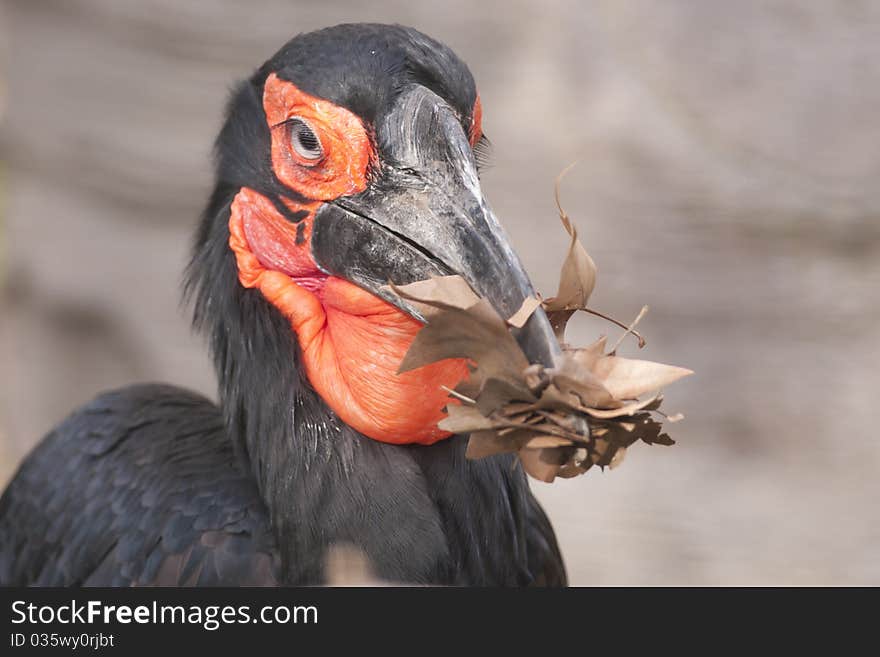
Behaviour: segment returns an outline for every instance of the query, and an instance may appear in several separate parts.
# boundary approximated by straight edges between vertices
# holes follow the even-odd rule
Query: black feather
[[[88,585],[183,584],[181,580],[156,578],[164,562],[175,559],[209,533],[231,536],[247,544],[233,578],[212,581],[207,584],[272,584],[277,582],[277,566],[269,578],[254,570],[260,559],[279,560],[264,504],[250,475],[240,467],[227,438],[219,410],[205,398],[165,385],[140,385],[103,395],[70,416],[29,455],[0,500],[0,582],[4,585]],[[205,549],[202,559],[211,559],[217,548]]]

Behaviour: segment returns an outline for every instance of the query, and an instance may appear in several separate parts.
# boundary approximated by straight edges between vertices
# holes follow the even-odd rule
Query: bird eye
[[[323,149],[320,141],[316,133],[309,124],[300,118],[295,118],[290,121],[290,138],[292,146],[297,155],[308,161],[318,161],[323,156]]]

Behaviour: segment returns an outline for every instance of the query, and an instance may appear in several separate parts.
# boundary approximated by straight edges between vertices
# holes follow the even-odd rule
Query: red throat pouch
[[[395,444],[415,443],[430,444],[451,435],[435,426],[445,415],[443,409],[450,401],[442,386],[453,388],[469,374],[465,360],[450,359],[400,374],[396,372],[422,324],[392,305],[349,282],[320,272],[310,256],[308,239],[312,215],[302,220],[305,227],[301,229],[287,220],[265,196],[245,188],[234,199],[229,222],[230,246],[235,254],[241,285],[256,289],[288,319],[300,345],[304,367],[310,384],[334,412],[347,424],[372,439]],[[297,231],[302,237],[297,245]]]

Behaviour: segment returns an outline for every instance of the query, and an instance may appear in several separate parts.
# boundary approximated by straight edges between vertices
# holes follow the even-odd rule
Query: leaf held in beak
[[[564,340],[564,333],[568,321],[575,311],[586,308],[596,283],[597,267],[578,238],[577,229],[561,205],[559,197],[559,186],[563,177],[574,166],[574,162],[561,172],[555,182],[555,197],[560,219],[564,228],[571,238],[569,248],[561,269],[558,289],[556,295],[544,301],[543,306],[560,342]]]
[[[508,325],[515,328],[522,328],[526,322],[536,309],[541,306],[541,302],[537,299],[533,297],[527,297],[523,302],[521,306],[514,315],[507,320]]]
[[[615,399],[637,399],[640,395],[658,390],[694,372],[688,369],[645,360],[630,359],[617,356],[603,356],[598,359],[591,369],[597,378]]]
[[[400,296],[410,301],[422,312],[426,319],[438,313],[443,307],[448,306],[464,310],[476,304],[480,299],[470,286],[461,276],[453,275],[449,276],[436,276],[429,279],[411,283],[407,285],[397,286],[390,285],[389,288]]]
[[[417,335],[399,368],[399,372],[405,372],[446,358],[467,358],[477,363],[477,369],[516,381],[528,363],[522,351],[509,331],[506,324],[486,299],[480,299],[466,309],[453,305],[459,297],[453,298],[452,302],[442,301],[429,297],[417,297],[401,288],[391,287],[402,298],[429,306],[433,309],[429,322]],[[448,282],[455,276],[432,280],[445,282],[428,290],[430,294],[437,295],[438,290],[454,289],[457,294],[461,287]]]
[[[473,376],[449,394],[456,400],[447,406],[447,416],[437,426],[453,433],[471,433],[466,454],[471,459],[516,451],[524,469],[532,477],[550,483],[556,476],[567,478],[582,474],[594,466],[616,468],[622,461],[628,447],[638,440],[651,444],[673,445],[674,441],[661,431],[660,394],[640,400],[638,396],[654,391],[692,373],[687,369],[644,360],[627,359],[608,352],[604,336],[584,348],[566,348],[554,367],[529,362],[510,330],[524,325],[539,306],[537,299],[527,298],[509,320],[502,319],[486,298],[480,298],[459,276],[442,276],[390,289],[422,311],[428,324],[419,332],[399,369],[405,371],[447,358],[469,358],[474,364]],[[570,314],[582,310],[603,316],[585,307],[596,281],[596,267],[577,238],[577,233],[566,214],[560,209],[563,225],[572,238],[556,296],[542,303],[560,338]],[[632,332],[644,309],[621,337]]]

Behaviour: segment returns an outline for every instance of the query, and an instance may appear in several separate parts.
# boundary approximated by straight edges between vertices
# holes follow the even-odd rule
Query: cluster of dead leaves
[[[556,296],[542,300],[529,297],[510,319],[502,319],[486,299],[479,298],[460,276],[438,277],[393,289],[397,294],[420,308],[429,323],[418,334],[400,367],[401,373],[447,358],[468,358],[472,364],[471,377],[449,392],[453,401],[439,427],[454,433],[471,433],[466,456],[476,458],[516,451],[527,474],[550,483],[556,476],[567,478],[584,473],[594,465],[614,467],[621,462],[628,446],[639,440],[651,444],[671,445],[675,442],[661,430],[661,420],[676,421],[682,417],[661,414],[659,389],[693,372],[684,368],[616,356],[617,345],[631,332],[644,347],[644,340],[633,328],[648,308],[644,309],[609,351],[604,336],[585,348],[577,348],[564,344],[564,330],[574,312],[583,311],[603,316],[586,307],[596,281],[596,266],[577,237],[577,231],[559,204],[557,180],[557,201],[561,222],[571,237]],[[563,357],[554,369],[529,363],[509,329],[522,327],[538,307],[543,307],[563,348]]]

